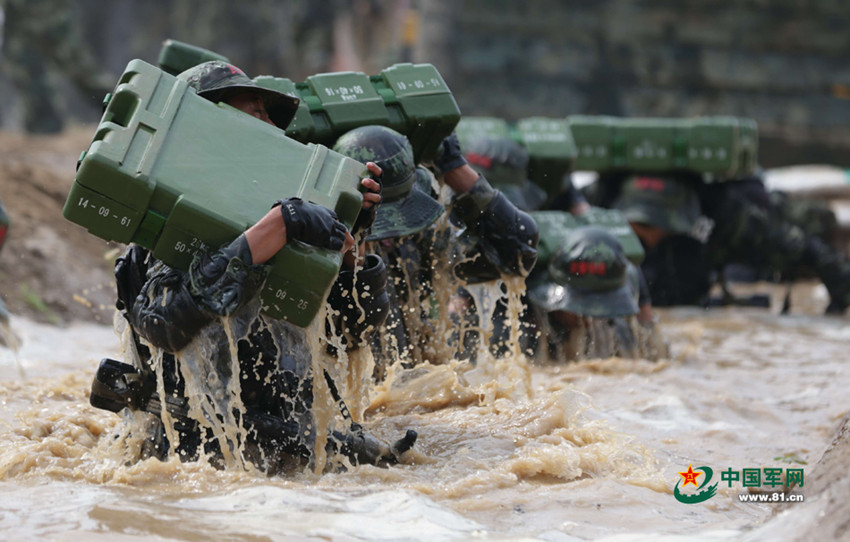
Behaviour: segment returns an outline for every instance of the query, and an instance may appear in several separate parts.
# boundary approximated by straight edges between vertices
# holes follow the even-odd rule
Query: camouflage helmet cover
[[[614,204],[614,208],[620,210],[629,222],[636,222],[658,227],[679,234],[687,234],[692,231],[701,213],[699,198],[695,188],[689,180],[657,176],[636,175],[628,178],[623,185],[619,198]]]
[[[618,239],[606,229],[598,226],[585,226],[571,231],[566,237],[562,246],[555,252],[542,276],[529,291],[530,300],[547,311],[566,311],[585,316],[609,318],[636,314],[638,310],[636,295],[628,275],[629,262]]]
[[[385,126],[371,125],[353,129],[339,137],[332,150],[364,163],[371,161],[376,163],[382,170],[382,194],[383,200],[379,206],[376,217],[367,240],[372,241],[410,235],[419,232],[434,223],[444,211],[443,206],[436,200],[423,190],[423,186],[429,186],[428,172],[422,168],[417,168],[414,159],[412,147],[405,136]]]
[[[282,129],[286,128],[296,113],[299,99],[274,90],[259,86],[240,69],[233,65],[217,59],[199,64],[180,73],[177,78],[186,81],[195,90],[198,95],[216,103],[225,100],[230,97],[248,91],[255,92],[261,96],[263,100],[270,119],[277,126]]]

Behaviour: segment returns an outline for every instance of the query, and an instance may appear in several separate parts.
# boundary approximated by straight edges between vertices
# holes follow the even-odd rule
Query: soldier
[[[453,134],[444,140],[434,167],[451,191],[449,222],[435,224],[444,212],[443,206],[436,200],[430,172],[414,164],[412,147],[406,137],[386,127],[368,126],[352,130],[339,138],[333,149],[361,161],[374,160],[384,172],[383,201],[367,240],[386,261],[389,269],[388,293],[391,299],[390,312],[385,325],[375,336],[376,377],[381,378],[388,363],[401,359],[409,366],[426,361],[441,363],[455,352],[441,350],[454,326],[447,316],[451,297],[461,285],[493,281],[504,276],[525,276],[535,264],[538,237],[537,226],[528,214],[520,210],[482,176],[468,165],[461,152],[457,137]]]
[[[795,272],[802,269],[811,269],[820,278],[830,295],[829,313],[842,313],[850,303],[850,263],[818,237],[806,234],[799,228],[785,221],[772,219],[769,212],[741,193],[745,186],[734,181],[705,183],[697,175],[634,174],[626,176],[611,176],[599,178],[595,192],[598,204],[619,209],[624,213],[644,245],[648,256],[642,265],[655,305],[705,304],[716,271],[728,263],[738,262],[773,272]]]
[[[534,211],[546,200],[546,193],[527,179],[528,154],[523,147],[509,138],[480,137],[467,143],[466,158],[472,167],[484,175],[523,211]],[[601,344],[594,347],[588,344],[581,356],[587,354],[605,358],[605,353],[624,355],[628,352],[639,354],[638,342],[628,323],[622,318],[611,323],[621,328],[619,347],[604,349]],[[654,320],[651,300],[646,282],[639,269],[629,262],[629,271],[639,288],[640,300],[637,318],[647,332],[642,334],[654,333]],[[576,190],[568,188],[554,201],[566,211],[580,215],[586,213],[590,208],[583,196]],[[494,312],[494,331],[490,346],[497,347],[500,342],[504,344],[507,331],[505,319],[507,306],[500,302]],[[548,319],[550,329],[554,330],[550,338],[555,341],[579,336],[570,330],[576,327],[567,325],[569,319],[553,318]],[[547,262],[539,262],[526,282],[531,287],[531,283],[548,282]],[[532,309],[540,309],[541,305],[525,296],[525,303]],[[533,323],[524,335],[534,334],[539,326]],[[644,348],[642,356],[655,356]],[[582,316],[589,316],[580,311],[573,311]],[[534,321],[534,315],[528,314],[529,318]],[[614,238],[614,244],[619,245],[619,241]]]
[[[297,241],[316,247],[349,251],[354,240],[333,211],[292,196],[275,203],[267,214],[235,240],[216,251],[196,256],[187,272],[168,267],[140,246],[131,245],[115,264],[119,310],[129,324],[138,375],[121,378],[140,383],[139,395],[128,398],[131,407],[150,403],[153,391],[177,402],[177,416],[158,411],[148,452],[161,458],[171,450],[184,459],[193,459],[204,453],[220,460],[245,444],[244,458],[271,473],[301,461],[312,461],[318,423],[312,411],[313,391],[310,339],[306,330],[260,313],[259,293],[268,270],[264,264],[288,242]],[[367,342],[370,332],[384,320],[388,301],[385,294],[386,268],[380,257],[371,254],[362,259],[358,268],[343,269],[328,299],[337,315],[335,329],[342,329],[351,350]],[[238,68],[217,60],[196,66],[179,75],[201,96],[216,102],[220,100],[283,129],[295,114],[297,99],[258,86]],[[353,463],[391,463],[416,440],[413,431],[391,448],[366,434],[354,423],[346,432],[335,431],[328,438],[327,452],[344,454]],[[112,408],[105,385],[115,381],[114,373],[125,369],[102,366],[93,386],[92,404]],[[381,198],[379,183],[367,177],[361,183],[367,189],[361,214],[370,218]],[[226,420],[246,431],[236,435],[226,433]],[[186,374],[206,364],[213,363],[209,374]],[[198,391],[189,386],[198,378],[209,388]],[[381,170],[371,162],[368,169],[379,179]],[[358,303],[350,303],[351,290],[356,290]],[[334,394],[335,387],[327,373],[323,375]],[[204,415],[185,416],[186,410]],[[357,226],[368,228],[368,218]],[[229,379],[237,370],[240,377]]]
[[[529,320],[531,324],[526,336],[526,347],[537,354],[538,358],[559,361],[591,358],[624,357],[644,357],[655,359],[661,354],[653,346],[658,343],[651,330],[642,334],[634,325],[640,307],[650,304],[640,284],[641,278],[638,268],[629,262],[618,239],[606,229],[598,226],[584,226],[568,231],[563,244],[544,265],[539,265],[528,278]],[[643,329],[653,327],[650,319]]]
[[[56,100],[56,90],[50,80],[51,74],[62,72],[80,89],[93,105],[99,105],[112,87],[110,77],[101,70],[83,40],[73,16],[72,7],[68,0],[3,0],[3,13],[5,20],[3,36],[3,46],[7,72],[18,90],[23,110],[23,125],[28,133],[56,133],[62,130],[65,116]]]

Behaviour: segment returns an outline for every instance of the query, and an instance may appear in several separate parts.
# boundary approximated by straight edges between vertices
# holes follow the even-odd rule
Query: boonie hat
[[[373,161],[382,169],[382,201],[379,206],[367,240],[372,241],[412,235],[433,224],[444,213],[444,207],[422,188],[430,186],[430,172],[415,165],[412,148],[406,136],[384,126],[370,125],[354,129],[340,136],[333,148],[337,152],[364,163]]]
[[[229,97],[247,91],[255,92],[261,96],[270,119],[279,128],[284,129],[291,121],[297,110],[299,99],[271,89],[259,86],[240,69],[233,65],[217,59],[199,64],[180,73],[177,77],[188,82],[198,95],[217,103],[225,100]]]
[[[632,315],[638,312],[637,300],[628,275],[629,262],[617,238],[604,228],[596,226],[586,226],[571,231],[566,237],[562,246],[554,253],[541,277],[533,282],[528,293],[530,300],[548,312],[555,311],[566,311],[584,316],[609,318]]]
[[[628,221],[646,224],[664,229],[679,234],[687,234],[692,231],[701,213],[699,199],[695,189],[688,181],[662,177],[636,175],[627,179],[622,187],[620,195],[612,207],[621,211]]]

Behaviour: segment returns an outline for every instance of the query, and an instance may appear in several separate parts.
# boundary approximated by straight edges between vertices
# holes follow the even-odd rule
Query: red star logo
[[[698,486],[696,479],[703,473],[698,471],[694,472],[690,463],[687,472],[678,472],[684,479],[683,487],[691,483],[695,486]]]

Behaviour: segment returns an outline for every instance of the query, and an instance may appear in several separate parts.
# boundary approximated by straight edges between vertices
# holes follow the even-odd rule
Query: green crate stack
[[[627,118],[576,115],[567,117],[566,122],[574,137],[578,151],[575,168],[582,170],[600,171],[623,170],[656,172],[678,170],[707,174],[720,180],[751,173],[756,168],[758,136],[755,120],[735,117],[701,117],[688,119],[682,118]]]
[[[319,145],[298,143],[276,128],[224,104],[214,104],[196,95],[186,83],[139,59],[130,62],[110,98],[88,150],[81,155],[76,177],[63,210],[65,217],[104,239],[126,243],[135,242],[151,250],[154,256],[176,268],[187,270],[195,252],[226,244],[261,218],[276,200],[295,195],[335,210],[344,224],[351,228],[360,210],[359,178],[367,172],[363,165]],[[271,274],[262,293],[263,311],[273,317],[284,318],[301,327],[309,324],[320,309],[341,265],[341,254],[291,241],[270,262]]]

